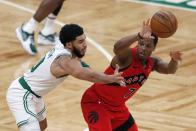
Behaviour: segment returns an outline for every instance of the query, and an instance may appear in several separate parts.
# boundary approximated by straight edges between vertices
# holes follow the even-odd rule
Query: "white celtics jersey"
[[[40,60],[37,64],[32,67],[31,70],[30,70],[24,74],[24,79],[34,93],[40,96],[46,94],[53,89],[64,80],[65,77],[57,78],[53,75],[52,74],[50,70],[52,62],[56,59],[54,58],[56,58],[61,55],[70,55],[71,57],[71,53],[68,50],[64,48],[62,44],[58,44],[41,59]]]

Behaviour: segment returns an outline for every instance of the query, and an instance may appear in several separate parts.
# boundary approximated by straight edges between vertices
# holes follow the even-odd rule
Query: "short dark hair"
[[[154,36],[153,43],[154,41],[154,46],[155,48],[158,42],[158,36],[153,33],[152,32],[151,36]]]
[[[83,34],[84,32],[83,33],[83,28],[76,24],[67,24],[63,26],[60,31],[59,38],[62,44],[65,46],[67,42],[70,42],[76,39],[76,37],[77,37]]]

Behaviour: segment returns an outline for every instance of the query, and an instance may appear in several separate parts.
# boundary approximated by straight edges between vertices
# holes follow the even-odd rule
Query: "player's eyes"
[[[80,40],[79,42],[81,45],[84,41],[85,40]]]

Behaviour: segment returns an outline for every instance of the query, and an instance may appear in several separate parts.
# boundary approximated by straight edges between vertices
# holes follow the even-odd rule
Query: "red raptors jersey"
[[[133,60],[130,66],[125,69],[124,69],[120,71],[124,73],[122,75],[124,78],[126,83],[126,87],[120,87],[117,83],[107,84],[99,84],[97,83],[91,86],[90,88],[97,94],[99,98],[109,105],[118,106],[125,103],[129,98],[135,94],[137,90],[141,87],[148,77],[153,67],[153,61],[151,57],[150,56],[147,60],[146,67],[143,67],[136,57],[137,48],[133,48],[131,49],[132,53],[132,56]],[[115,69],[110,66],[105,70],[106,75],[107,74],[113,74]]]

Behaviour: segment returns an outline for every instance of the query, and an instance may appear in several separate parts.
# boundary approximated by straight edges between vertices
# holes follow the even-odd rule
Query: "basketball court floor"
[[[152,16],[152,14],[161,9],[172,11],[176,16],[178,20],[178,30],[172,37],[164,39],[160,39],[158,46],[153,55],[160,57],[166,61],[169,61],[169,50],[181,50],[183,53],[183,59],[180,63],[179,69],[175,75],[162,75],[155,72],[152,72],[148,80],[139,91],[127,103],[130,110],[138,125],[140,131],[196,131],[196,42],[196,25],[196,0],[165,0],[161,1],[149,0],[67,0],[64,4],[63,8],[57,19],[56,31],[58,31],[63,24],[68,23],[77,23],[84,27],[88,40],[88,50],[84,60],[93,68],[98,71],[102,71],[108,65],[113,55],[112,51],[114,42],[124,36],[129,34],[138,32],[143,21]],[[25,21],[29,19],[37,8],[41,0],[0,0],[0,89],[0,131],[17,131],[14,119],[8,109],[5,98],[7,89],[11,81],[22,74],[29,68],[47,51],[53,47],[45,46],[41,46],[37,45],[39,50],[39,54],[35,56],[31,56],[26,53],[21,46],[15,35],[15,29]],[[62,84],[58,86],[55,90],[44,97],[46,105],[48,123],[48,127],[47,131],[83,131],[87,126],[82,116],[80,105],[80,100],[83,93],[92,83],[79,80],[69,76]],[[43,26],[41,23],[39,27]]]

